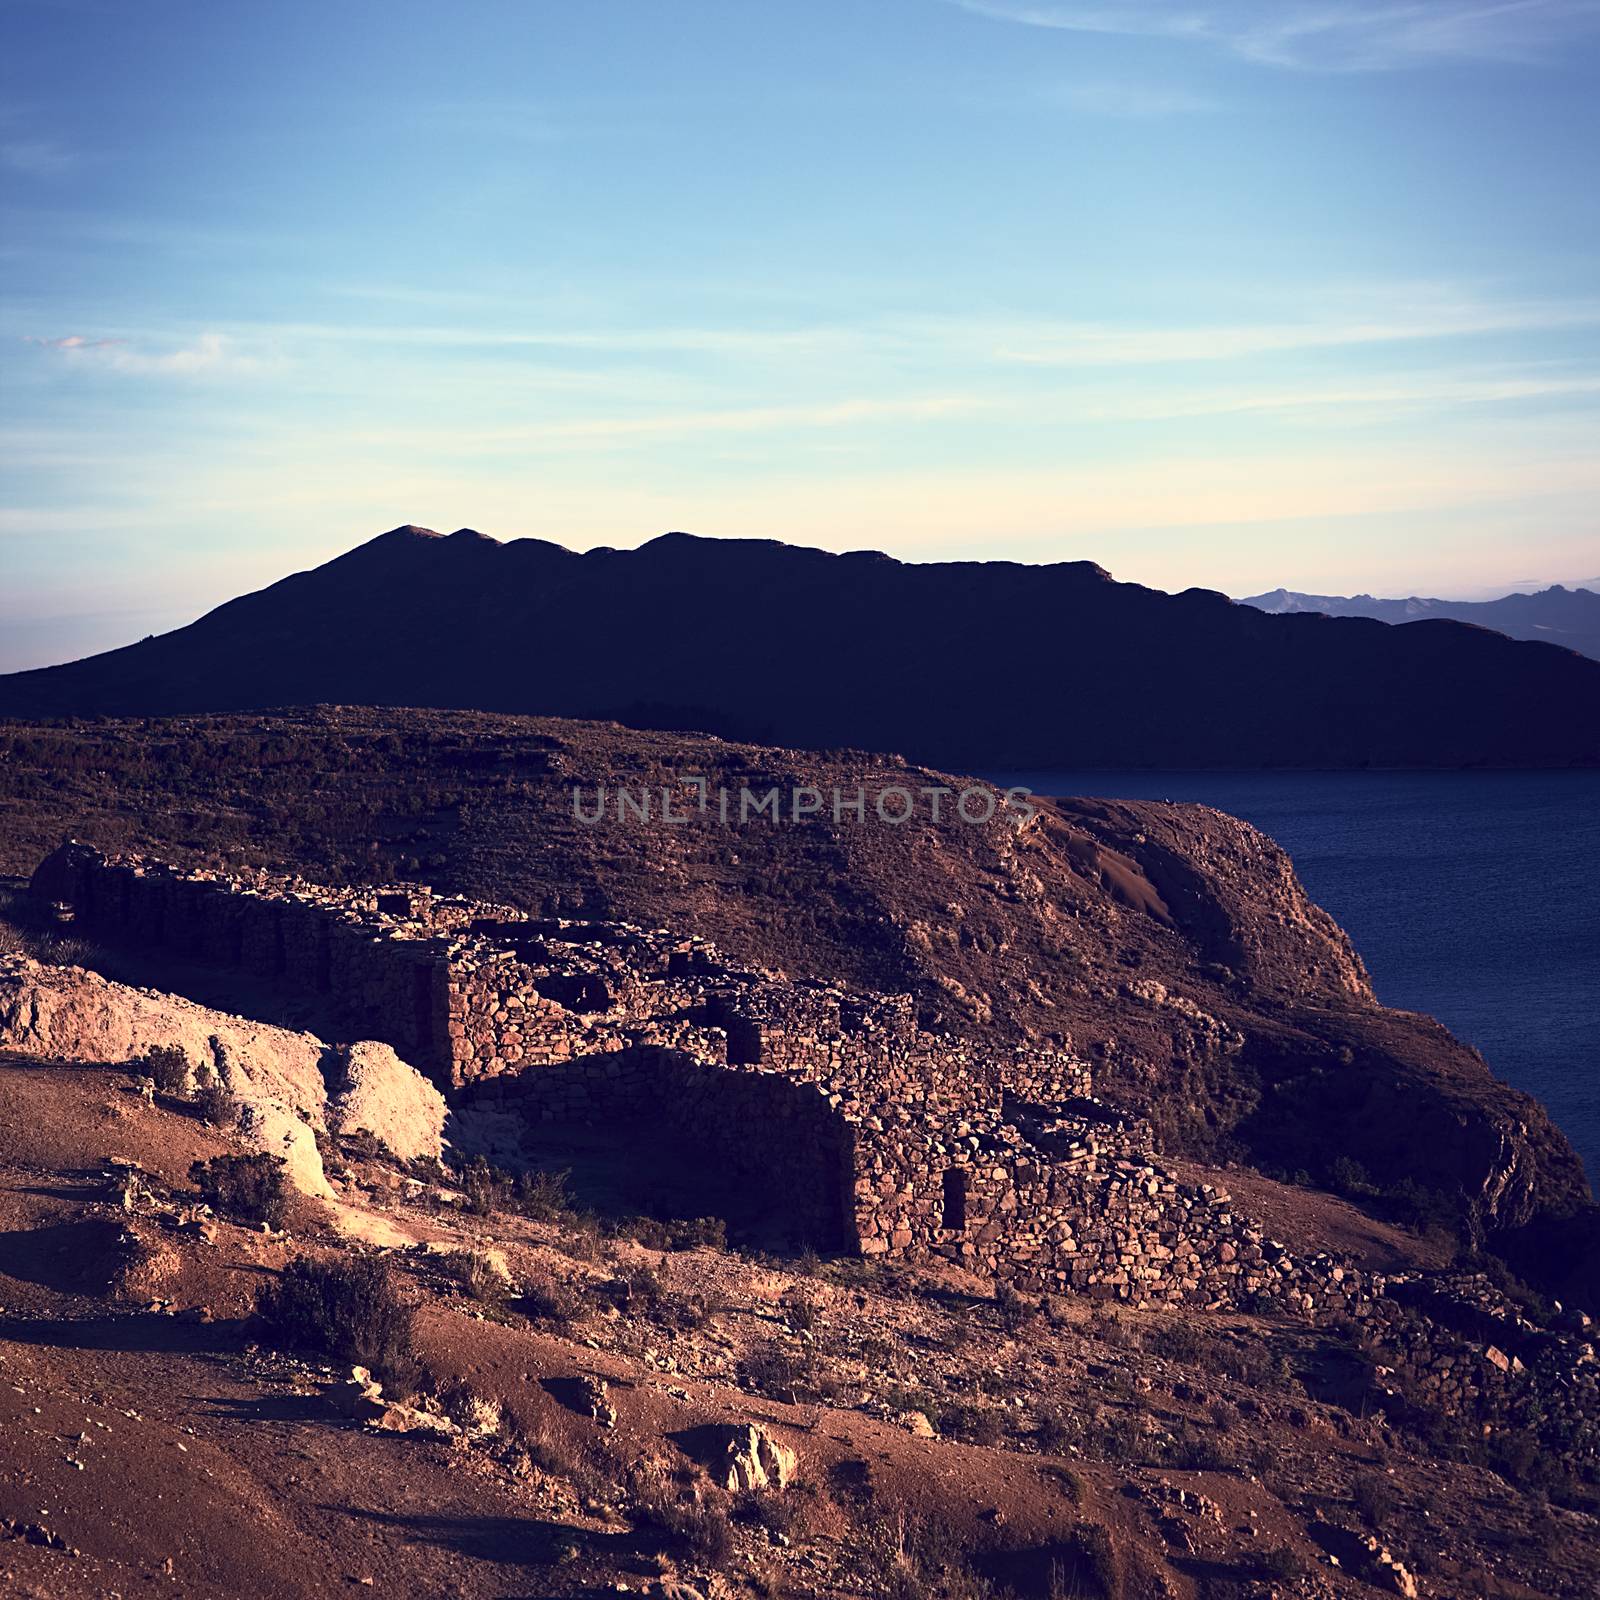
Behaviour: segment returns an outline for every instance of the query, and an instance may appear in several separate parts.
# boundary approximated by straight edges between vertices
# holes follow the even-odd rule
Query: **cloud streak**
[[[1151,36],[1208,45],[1257,63],[1291,69],[1330,72],[1390,71],[1450,59],[1537,61],[1577,39],[1600,32],[1600,0],[1346,0],[1099,0],[946,0],[964,10],[1004,21],[1071,32]]]
[[[1600,327],[1600,303],[1548,304],[1499,306],[1444,302],[1399,307],[1391,315],[1296,323],[1268,323],[1205,327],[1125,328],[1103,324],[1039,324],[1000,336],[995,355],[1003,361],[1046,366],[1111,366],[1226,361],[1296,351]]]
[[[78,162],[73,153],[54,141],[36,138],[23,138],[0,141],[0,168],[28,177],[44,178],[53,177],[71,170]]]
[[[275,364],[264,357],[244,354],[224,335],[209,332],[201,335],[194,343],[164,352],[152,353],[133,348],[125,338],[90,339],[76,334],[59,337],[24,336],[23,342],[54,353],[71,362],[129,374],[147,376],[185,376],[254,373]]]

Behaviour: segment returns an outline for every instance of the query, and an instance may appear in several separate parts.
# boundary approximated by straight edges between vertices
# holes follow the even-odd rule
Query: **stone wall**
[[[551,920],[411,887],[335,890],[266,875],[193,872],[71,845],[51,855],[34,876],[35,894],[68,908],[90,938],[168,949],[185,958],[243,970],[325,996],[351,1036],[384,1040],[455,1094],[492,1095],[535,1121],[594,1124],[668,1141],[746,1206],[801,1243],[864,1254],[934,1253],[1027,1289],[1079,1291],[1124,1300],[1225,1303],[1270,1299],[1310,1314],[1332,1314],[1372,1289],[1333,1260],[1295,1261],[1234,1212],[1225,1193],[1178,1183],[1151,1157],[1148,1125],[1094,1099],[1090,1065],[1063,1051],[1030,1048],[981,1057],[959,1040],[921,1031],[910,996],[861,993],[732,966],[704,941],[618,923]]]

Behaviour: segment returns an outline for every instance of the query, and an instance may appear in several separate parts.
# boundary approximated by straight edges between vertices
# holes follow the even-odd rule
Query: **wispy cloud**
[[[1259,63],[1288,68],[1334,72],[1395,70],[1453,57],[1536,62],[1577,38],[1600,30],[1600,0],[1391,0],[1387,3],[1323,0],[1090,0],[946,0],[967,11],[1036,27],[1088,33],[1148,35],[1207,44]]]
[[[1035,324],[1000,336],[995,353],[1002,361],[1061,366],[1107,366],[1222,361],[1293,351],[1600,327],[1600,302],[1495,306],[1470,302],[1428,301],[1399,306],[1387,316],[1369,315],[1314,321],[1192,327],[1141,328],[1099,324]]]
[[[33,177],[52,177],[68,171],[77,164],[77,157],[69,150],[53,140],[37,138],[13,138],[0,141],[0,167],[17,174]]]
[[[1102,421],[1157,421],[1262,413],[1317,416],[1341,425],[1417,413],[1477,407],[1500,407],[1539,402],[1564,402],[1588,405],[1600,399],[1600,374],[1528,371],[1498,373],[1452,372],[1426,373],[1385,380],[1286,387],[1276,384],[1137,396],[1121,403],[1096,400],[1083,409],[1084,418]]]
[[[240,374],[264,370],[277,364],[266,356],[245,353],[224,335],[206,332],[191,344],[164,351],[151,352],[135,347],[122,338],[92,339],[76,334],[57,337],[25,336],[23,342],[52,352],[74,363],[89,364],[125,374],[187,376],[215,373]]]
[[[467,456],[567,452],[577,449],[625,449],[661,440],[861,428],[882,423],[934,421],[973,414],[991,407],[995,402],[976,395],[948,394],[904,397],[856,397],[802,404],[731,406],[713,409],[671,409],[586,417],[553,417],[547,421],[504,427],[354,430],[348,435],[351,445],[422,452],[457,451]]]
[[[65,351],[73,351],[103,349],[124,344],[126,341],[118,339],[106,339],[90,340],[81,335],[69,335],[53,338],[34,336],[24,336],[23,342],[54,350]]]

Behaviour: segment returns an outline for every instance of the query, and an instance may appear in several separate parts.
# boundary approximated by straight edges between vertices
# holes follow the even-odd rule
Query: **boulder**
[[[242,1141],[257,1149],[282,1158],[285,1163],[284,1179],[299,1192],[320,1199],[333,1199],[334,1192],[327,1179],[313,1128],[279,1103],[268,1100],[243,1100],[240,1106],[237,1130]]]
[[[364,1130],[379,1139],[401,1159],[442,1158],[446,1102],[436,1086],[398,1056],[388,1044],[362,1040],[339,1052],[326,1113],[329,1131],[346,1137]]]
[[[380,1383],[373,1379],[368,1368],[358,1365],[351,1368],[345,1378],[325,1391],[326,1397],[335,1410],[341,1414],[363,1422],[376,1421],[382,1416],[386,1408]]]
[[[724,1487],[730,1491],[756,1491],[786,1488],[793,1477],[797,1463],[796,1452],[779,1441],[762,1426],[755,1424],[727,1425],[723,1431],[725,1436]]]

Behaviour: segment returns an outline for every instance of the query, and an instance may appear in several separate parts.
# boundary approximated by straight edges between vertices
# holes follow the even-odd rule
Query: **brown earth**
[[[1006,811],[982,827],[922,815],[905,827],[822,817],[724,827],[712,816],[682,827],[576,820],[573,797],[675,786],[680,808],[689,802],[688,773],[733,791],[965,788],[967,781],[881,756],[765,749],[704,736],[485,714],[321,708],[283,713],[52,725],[0,724],[0,869],[23,875],[65,835],[194,863],[265,864],[331,882],[408,877],[549,913],[601,913],[706,935],[733,957],[803,976],[913,993],[927,1022],[982,1039],[1067,1039],[1092,1058],[1105,1095],[1150,1114],[1169,1151],[1339,1184],[1392,1217],[1464,1228],[1476,1242],[1514,1236],[1524,1268],[1582,1304],[1600,1300],[1588,1191],[1579,1161],[1536,1102],[1495,1079],[1481,1058],[1431,1019],[1378,1007],[1348,937],[1305,896],[1286,854],[1248,825],[1204,806],[1066,799],[1048,801],[1020,828]],[[1581,1246],[1548,1247],[1557,1221]]]
[[[1556,1505],[1371,1413],[1363,1355],[1337,1332],[1246,1316],[1117,1311],[1069,1300],[1003,1305],[961,1273],[760,1260],[703,1247],[664,1252],[559,1209],[541,1222],[493,1208],[479,1216],[346,1141],[339,1200],[401,1243],[380,1253],[417,1309],[417,1401],[490,1426],[446,1436],[386,1433],[341,1416],[328,1397],[338,1373],[322,1358],[279,1349],[250,1309],[287,1260],[305,1254],[341,1261],[365,1253],[307,1201],[280,1236],[217,1219],[201,1234],[188,1165],[234,1147],[180,1098],[144,1105],[125,1071],[7,1058],[0,1069],[0,1593],[21,1596],[307,1597],[352,1594],[567,1597],[620,1593],[817,1597],[1141,1596],[1204,1600],[1371,1596],[1381,1576],[1353,1542],[1373,1523],[1422,1596],[1583,1597],[1600,1582],[1593,1504]],[[731,1498],[706,1470],[708,1430],[755,1421],[799,1456],[793,1487]],[[1415,1260],[1406,1236],[1353,1218],[1342,1202],[1295,1190],[1286,1224]],[[439,1246],[492,1246],[507,1259],[517,1292],[476,1299],[440,1270]],[[126,1212],[106,1197],[97,1172],[107,1156],[136,1157],[151,1193]],[[592,1421],[585,1396],[599,1379],[615,1425]]]

